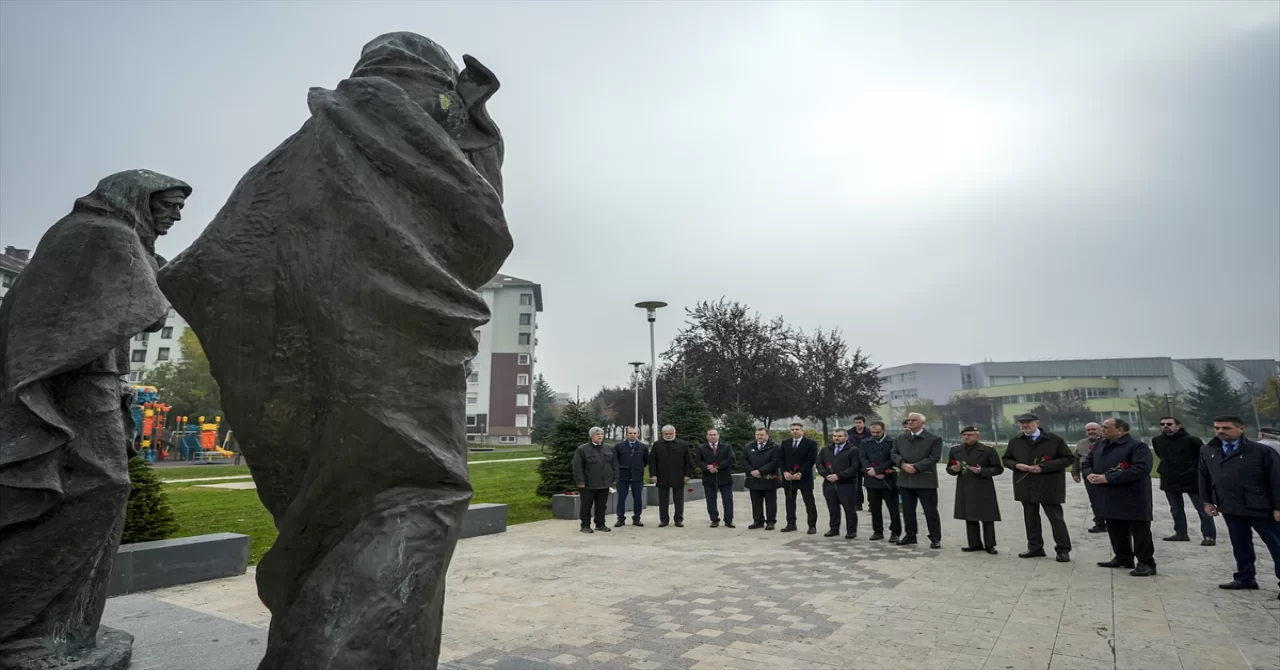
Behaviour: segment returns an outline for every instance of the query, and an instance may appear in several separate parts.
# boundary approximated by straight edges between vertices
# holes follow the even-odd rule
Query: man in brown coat
[[[1010,440],[1003,459],[1005,467],[1013,471],[1015,500],[1023,503],[1028,550],[1018,555],[1022,558],[1046,557],[1040,515],[1041,507],[1049,520],[1055,542],[1056,561],[1069,563],[1071,547],[1068,529],[1063,517],[1063,505],[1066,496],[1065,475],[1075,458],[1070,448],[1061,437],[1040,429],[1038,415],[1027,413],[1016,417],[1023,433]]]
[[[1081,466],[1082,462],[1091,452],[1101,437],[1102,433],[1101,425],[1091,421],[1085,427],[1086,437],[1077,442],[1075,449],[1075,460],[1071,470],[1071,475],[1075,483],[1082,483]],[[1097,498],[1098,493],[1094,484],[1084,481],[1086,492],[1089,498],[1094,524],[1087,532],[1092,533],[1100,533],[1107,532],[1105,519],[1100,516]]]

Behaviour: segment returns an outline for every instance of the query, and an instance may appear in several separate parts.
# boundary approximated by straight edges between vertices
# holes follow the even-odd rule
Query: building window
[[[530,358],[529,354],[518,354],[518,365],[526,366],[530,364]]]
[[[142,382],[142,371],[134,371],[129,373],[128,378],[130,382]]]
[[[499,436],[499,443],[504,444],[514,444],[517,438],[514,436]]]
[[[468,383],[473,384],[479,384],[479,372],[473,372],[468,378]]]
[[[168,361],[170,356],[170,349],[163,347],[158,349],[157,361]]]
[[[132,350],[131,361],[140,363],[145,362],[146,358],[146,349],[141,349],[139,350]]]
[[[529,306],[533,305],[533,294],[526,293],[520,295],[520,305],[525,306]]]
[[[516,414],[515,417],[515,427],[520,428],[528,428],[528,416],[524,414]]]
[[[904,374],[904,381],[916,381],[916,371],[912,371]]]
[[[147,342],[149,337],[149,333],[145,332],[138,334],[134,339],[139,342]]]
[[[477,418],[475,415],[467,415],[466,420],[466,425],[474,427],[478,425]]]
[[[520,333],[518,336],[518,344],[523,346],[531,344],[531,333]]]
[[[517,394],[516,399],[516,407],[527,407],[529,404],[529,394]]]
[[[11,287],[13,280],[13,275],[5,274],[4,273],[2,281],[2,286],[6,288]]]
[[[173,331],[173,327],[167,326],[162,328],[161,333],[161,339],[172,339]]]
[[[466,405],[474,405],[478,404],[478,394],[474,393],[468,393],[466,397]]]
[[[529,386],[529,374],[517,374],[517,386]]]
[[[531,325],[532,315],[529,313],[523,313],[519,315],[519,324],[523,326],[527,326]]]

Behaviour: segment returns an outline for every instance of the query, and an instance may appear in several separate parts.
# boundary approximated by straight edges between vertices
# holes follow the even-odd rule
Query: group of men
[[[1042,428],[1036,414],[1016,416],[1021,432],[1008,442],[1003,455],[980,441],[981,433],[974,425],[962,429],[962,444],[951,448],[942,471],[957,478],[953,518],[966,521],[967,545],[962,550],[997,554],[994,523],[1001,520],[994,478],[1010,470],[1015,500],[1022,504],[1027,548],[1019,558],[1048,557],[1040,517],[1048,518],[1057,562],[1069,562],[1072,543],[1064,515],[1067,473],[1086,486],[1095,519],[1090,532],[1108,532],[1114,556],[1100,567],[1128,569],[1137,578],[1157,574],[1151,530],[1153,507],[1151,495],[1152,448],[1129,434],[1130,425],[1119,417],[1086,426],[1086,437],[1073,449],[1060,437]],[[842,520],[846,539],[857,538],[858,512],[869,504],[874,542],[884,539],[885,510],[890,518],[889,541],[898,545],[918,544],[918,510],[923,513],[930,548],[940,549],[942,536],[938,507],[938,468],[942,461],[943,439],[925,429],[925,416],[912,412],[897,437],[888,437],[884,422],[856,418],[852,430],[835,429],[832,444],[820,449],[797,422],[789,427],[791,438],[777,444],[764,428],[757,429],[755,440],[743,446],[745,485],[751,499],[752,529],[773,530],[777,523],[777,490],[784,490],[786,523],[781,532],[798,531],[797,498],[804,501],[808,534],[817,534],[818,511],[814,495],[816,477],[820,477],[829,515],[828,538],[841,535]],[[1161,419],[1162,435],[1154,439],[1162,486],[1174,517],[1174,534],[1165,541],[1189,541],[1182,497],[1189,496],[1202,521],[1203,546],[1217,542],[1213,517],[1223,515],[1230,533],[1238,570],[1224,589],[1257,589],[1252,533],[1257,532],[1272,554],[1280,580],[1280,449],[1243,437],[1243,422],[1237,417],[1219,417],[1214,424],[1216,437],[1207,444],[1187,434],[1176,418]],[[625,526],[628,494],[632,497],[632,525],[641,526],[646,467],[659,495],[660,528],[670,525],[669,504],[674,503],[674,526],[683,527],[683,495],[697,465],[701,472],[711,528],[723,525],[734,529],[733,478],[738,456],[732,445],[721,442],[718,430],[708,430],[705,442],[691,450],[669,424],[651,447],[639,441],[636,428],[627,429],[627,439],[610,448],[603,443],[604,432],[596,427],[574,456],[575,480],[581,491],[581,531],[606,531],[605,510],[610,486],[617,486],[616,527]]]

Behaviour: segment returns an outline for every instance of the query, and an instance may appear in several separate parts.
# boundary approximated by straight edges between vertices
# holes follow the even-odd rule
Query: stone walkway
[[[1224,592],[1215,587],[1232,573],[1231,549],[1221,522],[1218,547],[1158,541],[1172,529],[1161,495],[1156,508],[1158,578],[1137,578],[1093,565],[1111,556],[1105,535],[1087,535],[1087,501],[1081,486],[1071,486],[1067,513],[1075,545],[1072,564],[1016,558],[1025,543],[1019,506],[1013,502],[1006,475],[999,485],[1005,522],[997,525],[1000,556],[962,553],[964,524],[950,519],[954,483],[948,478],[941,493],[944,534],[942,551],[869,542],[869,515],[861,514],[858,540],[747,530],[749,502],[744,493],[736,497],[738,528],[708,528],[702,501],[686,507],[686,528],[658,528],[654,511],[645,511],[646,528],[625,527],[606,534],[580,535],[574,521],[547,521],[511,527],[507,533],[465,540],[458,545],[449,574],[442,667],[454,669],[545,670],[552,668],[723,668],[1082,669],[1105,668],[1172,670],[1252,668],[1280,669],[1280,609],[1270,560],[1259,559],[1260,592]],[[270,614],[257,602],[252,575],[148,593],[162,603],[263,630]],[[826,509],[820,497],[820,530],[825,530]],[[164,665],[179,670],[205,665]],[[128,620],[109,624],[129,630]],[[108,602],[109,615],[121,599]]]

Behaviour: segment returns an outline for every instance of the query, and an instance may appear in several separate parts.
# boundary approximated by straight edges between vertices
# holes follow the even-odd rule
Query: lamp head
[[[637,303],[635,306],[646,310],[648,321],[653,322],[656,320],[656,310],[663,307],[667,306],[667,303],[658,301],[645,301]]]

